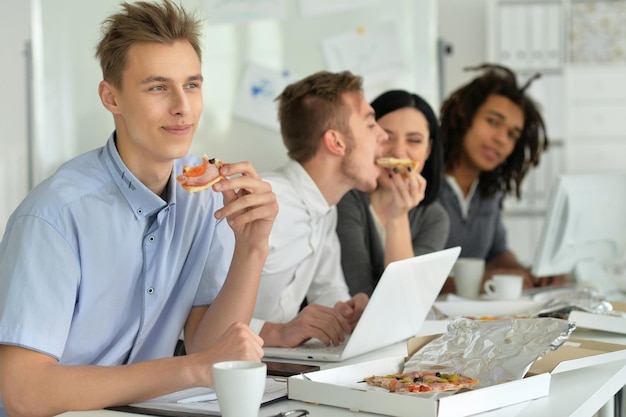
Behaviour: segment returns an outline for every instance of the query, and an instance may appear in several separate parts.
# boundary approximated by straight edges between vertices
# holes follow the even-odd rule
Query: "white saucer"
[[[480,298],[481,300],[498,301],[509,301],[513,302],[530,300],[533,298],[529,296],[522,296],[516,299],[502,299],[498,298],[494,295],[485,294],[481,294]]]
[[[484,316],[499,317],[517,315],[532,315],[541,309],[544,303],[541,301],[535,301],[529,298],[523,298],[516,300],[498,300],[492,299],[466,300],[458,299],[454,301],[436,301],[434,304],[441,312],[451,318],[463,316]]]

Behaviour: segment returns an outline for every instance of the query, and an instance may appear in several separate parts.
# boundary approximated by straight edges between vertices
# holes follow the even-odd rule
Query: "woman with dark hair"
[[[445,180],[441,190],[440,201],[449,214],[451,225],[446,247],[462,246],[461,257],[476,257],[486,260],[486,278],[496,273],[512,273],[525,276],[525,287],[531,287],[535,281],[526,267],[522,266],[508,246],[506,232],[501,218],[502,202],[505,194],[514,194],[520,199],[522,182],[531,167],[538,165],[541,155],[549,146],[543,119],[536,105],[526,93],[528,87],[540,74],[534,76],[522,86],[518,86],[515,74],[507,68],[495,65],[485,64],[471,70],[480,70],[484,73],[451,94],[443,104],[441,112],[441,131],[444,150]]]
[[[338,220],[337,231],[341,244],[341,261],[345,278],[352,295],[361,292],[371,295],[384,269],[390,262],[443,249],[448,235],[449,221],[446,212],[437,201],[442,173],[442,146],[440,140],[438,120],[429,104],[420,96],[401,90],[390,90],[377,97],[371,104],[375,111],[378,124],[387,132],[389,139],[383,146],[383,156],[410,159],[417,163],[417,169],[403,171],[395,169],[384,169],[378,179],[378,187],[372,192],[367,194],[354,189],[345,195],[338,205]]]

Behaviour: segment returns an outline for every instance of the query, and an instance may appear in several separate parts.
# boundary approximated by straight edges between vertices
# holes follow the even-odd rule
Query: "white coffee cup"
[[[481,290],[481,283],[483,278],[485,267],[485,261],[481,258],[459,258],[454,265],[452,272],[456,290],[456,294],[463,298],[474,299],[478,298]]]
[[[521,275],[495,274],[492,278],[486,281],[484,285],[484,289],[487,296],[501,300],[514,300],[521,297],[523,286],[523,278]]]
[[[266,379],[266,363],[250,361],[227,361],[217,363],[213,365],[212,370],[214,385],[220,409],[223,417],[258,417],[260,406],[265,389]]]

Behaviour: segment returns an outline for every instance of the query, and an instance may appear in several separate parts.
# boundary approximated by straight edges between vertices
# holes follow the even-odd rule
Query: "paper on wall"
[[[399,39],[396,26],[391,21],[382,25],[366,28],[358,28],[354,31],[346,33],[326,39],[323,43],[323,53],[329,70],[333,72],[348,70],[355,74],[360,75],[369,81],[389,78],[404,69],[405,64],[400,50]]]
[[[295,79],[286,71],[277,71],[255,64],[248,64],[245,69],[236,99],[234,110],[234,114],[239,117],[269,128],[280,131],[277,116],[277,104],[274,100],[283,90],[283,89]]]

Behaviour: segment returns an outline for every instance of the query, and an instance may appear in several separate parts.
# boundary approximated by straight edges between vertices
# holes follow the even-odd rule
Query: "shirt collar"
[[[329,206],[326,200],[316,184],[299,162],[291,160],[283,167],[285,176],[289,179],[295,189],[300,195],[310,212],[312,217],[321,217],[326,215],[335,206]]]
[[[128,203],[137,218],[139,218],[151,215],[162,209],[167,203],[139,181],[123,162],[115,145],[115,131],[108,139],[103,155],[104,161],[110,173],[113,180]],[[174,204],[175,194],[173,188],[175,181],[172,173],[169,181],[167,187],[169,187],[168,194],[171,204]]]
[[[479,183],[479,179],[475,180],[470,187],[467,197],[464,196],[460,186],[454,177],[450,175],[446,175],[446,181],[450,186],[453,192],[456,196],[459,202],[461,208],[461,212],[464,219],[467,219],[469,214],[470,203],[475,193]]]

